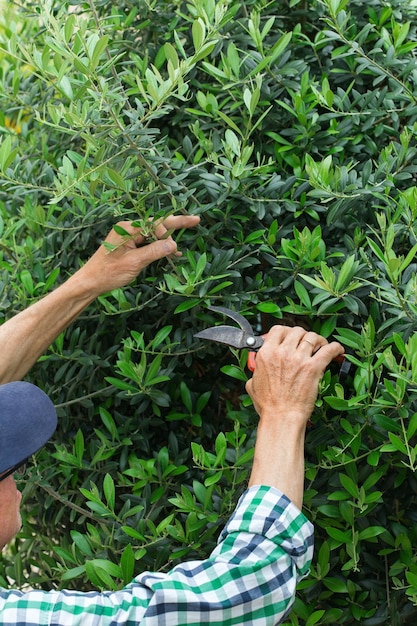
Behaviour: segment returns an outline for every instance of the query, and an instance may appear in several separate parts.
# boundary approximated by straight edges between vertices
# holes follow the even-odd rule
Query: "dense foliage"
[[[138,220],[183,211],[201,214],[201,228],[178,237],[184,258],[152,266],[130,287],[104,295],[56,342],[30,373],[30,378],[47,391],[59,409],[60,425],[54,441],[36,457],[25,485],[25,528],[0,563],[0,583],[49,587],[118,588],[144,569],[168,569],[179,560],[206,557],[247,481],[257,420],[244,389],[246,355],[195,340],[193,333],[220,320],[206,306],[218,303],[243,312],[264,333],[274,323],[299,324],[340,340],[349,349],[352,373],[342,383],[330,369],[325,375],[306,444],[307,464],[305,511],[316,527],[316,554],[311,574],[301,585],[288,625],[360,624],[365,626],[415,624],[417,608],[417,395],[416,164],[417,103],[416,12],[409,0],[322,0],[177,1],[149,0],[42,0],[3,7],[0,30],[0,314],[4,320],[52,289],[84,262],[119,217]]]

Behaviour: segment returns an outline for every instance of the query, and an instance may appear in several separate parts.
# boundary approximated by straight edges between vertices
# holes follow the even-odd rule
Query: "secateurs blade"
[[[208,328],[194,335],[197,338],[205,339],[224,344],[237,349],[249,349],[248,362],[248,368],[253,372],[255,368],[255,363],[256,353],[264,343],[263,337],[255,333],[251,325],[245,317],[238,313],[227,308],[218,306],[208,306],[209,310],[220,313],[232,319],[238,324],[240,328],[226,325],[221,325]]]
[[[193,335],[197,338],[205,339],[224,344],[237,349],[248,349],[248,367],[250,371],[254,371],[256,362],[256,352],[260,349],[264,342],[264,337],[255,333],[251,325],[245,317],[238,313],[227,308],[218,306],[208,306],[209,310],[220,313],[232,319],[238,324],[240,328],[226,325],[221,325],[208,328]],[[335,362],[340,363],[339,377],[346,377],[350,368],[350,362],[346,360],[342,354],[334,359]]]

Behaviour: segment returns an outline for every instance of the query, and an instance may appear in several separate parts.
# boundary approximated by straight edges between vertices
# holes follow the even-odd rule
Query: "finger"
[[[274,325],[268,332],[264,337],[264,342],[258,353],[259,354],[262,350],[262,353],[266,355],[269,352],[273,352],[284,340],[290,328],[280,325]]]
[[[199,216],[178,216],[172,215],[165,219],[162,219],[156,223],[153,233],[155,238],[160,239],[166,238],[172,234],[176,230],[193,227],[197,225],[200,221]]]
[[[326,339],[320,335],[316,333],[312,332],[306,332],[300,339],[299,343],[298,348],[306,351],[306,353],[311,355],[324,346],[328,343]]]
[[[172,215],[164,219],[162,218],[154,223],[152,218],[149,219],[148,224],[148,228],[138,227],[134,227],[128,222],[122,222],[124,228],[133,238],[135,245],[139,246],[147,243],[155,239],[161,239],[168,238],[172,231],[184,228],[189,228],[197,226],[200,221],[200,217],[193,215],[178,215],[180,216]]]
[[[147,266],[147,265],[162,258],[176,254],[177,248],[175,241],[171,238],[153,241],[145,246],[137,250],[138,259],[143,267]]]
[[[287,327],[280,325],[273,325],[265,336],[265,343],[272,342],[276,343],[280,343],[284,338],[287,331]]]
[[[306,336],[307,332],[304,328],[297,326],[288,329],[288,333],[287,333],[283,342],[288,349],[294,352],[299,346],[304,337]],[[309,343],[306,344],[309,345]]]
[[[259,351],[260,353],[261,351],[266,355],[268,352],[272,352],[280,346],[286,349],[289,354],[295,351],[306,331],[300,327],[292,327],[281,325],[274,325],[264,337],[264,343]]]
[[[192,228],[198,225],[200,221],[200,217],[196,215],[171,215],[164,219],[163,223],[166,229],[169,230],[173,229],[176,230],[186,228]]]
[[[106,242],[107,242],[113,245],[118,245],[123,244],[129,247],[135,247],[136,245],[140,245],[146,241],[146,236],[144,236],[143,231],[140,227],[134,227],[130,221],[119,221],[106,237]]]
[[[168,236],[172,233],[174,229],[168,229],[165,223],[165,221],[161,221],[157,223],[156,223],[154,228],[153,231],[153,236],[157,239],[163,239],[168,238]]]
[[[336,342],[332,342],[326,344],[316,351],[312,356],[317,365],[321,365],[323,372],[327,367],[336,357],[344,355],[345,351],[343,347],[340,343]]]

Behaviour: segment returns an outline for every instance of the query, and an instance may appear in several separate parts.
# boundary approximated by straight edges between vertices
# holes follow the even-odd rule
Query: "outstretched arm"
[[[260,418],[255,449],[254,462],[249,485],[266,485],[279,488],[300,510],[302,506],[304,486],[304,440],[306,426],[313,410],[318,391],[318,383],[329,363],[337,356],[344,353],[343,347],[337,342],[329,343],[321,336],[298,327],[275,326],[270,331],[257,355],[254,374],[247,384],[247,390],[253,401]]]
[[[344,349],[337,343],[330,344],[314,333],[277,326],[271,330],[257,356],[255,373],[246,386],[260,417],[254,464],[249,488],[242,496],[235,511],[220,536],[219,543],[208,559],[183,563],[166,573],[143,572],[124,589],[115,593],[83,593],[72,591],[30,591],[26,593],[0,589],[0,610],[3,626],[15,626],[17,610],[21,624],[48,623],[84,625],[86,613],[97,617],[102,625],[134,623],[149,626],[164,624],[187,624],[191,626],[208,626],[212,624],[250,624],[258,626],[276,626],[286,619],[293,603],[298,580],[307,574],[313,554],[313,527],[301,512],[304,471],[304,429],[314,406],[320,377],[328,363]]]
[[[2,357],[0,361],[0,384],[23,378],[39,357],[57,337],[99,295],[128,284],[150,263],[164,257],[179,254],[175,242],[168,231],[196,226],[199,221],[198,216],[170,216],[165,221],[158,224],[154,231],[155,240],[148,244],[139,229],[132,228],[130,222],[120,222],[119,225],[133,237],[131,238],[120,236],[113,229],[105,240],[116,247],[110,251],[102,244],[84,266],[59,287],[39,301],[7,321],[0,328],[0,345]]]

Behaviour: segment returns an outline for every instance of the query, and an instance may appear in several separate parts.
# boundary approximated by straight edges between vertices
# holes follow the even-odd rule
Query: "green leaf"
[[[204,479],[204,484],[207,488],[219,482],[223,476],[223,471],[220,470],[214,474]]]
[[[194,49],[198,53],[202,46],[205,39],[206,31],[203,19],[199,18],[193,22],[192,27],[192,34]]]
[[[130,543],[124,548],[120,561],[120,566],[123,580],[126,585],[131,582],[133,578],[134,574],[134,569],[135,559],[132,547]]]
[[[115,487],[113,479],[110,474],[106,474],[103,483],[103,487],[104,493],[108,506],[111,511],[114,511],[115,503]]]
[[[355,498],[357,498],[359,494],[359,489],[357,484],[348,476],[344,474],[340,474],[339,479],[342,485],[346,490],[349,494]]]
[[[29,271],[27,270],[22,270],[22,271],[19,276],[21,282],[30,296],[33,296],[34,292],[34,285],[32,277]]]
[[[417,413],[415,413],[410,416],[407,428],[407,437],[409,440],[414,436],[417,431]]]
[[[214,49],[216,45],[217,41],[212,41],[214,42],[208,42],[204,43],[197,53],[194,55],[193,60],[194,63],[197,63],[210,54]]]
[[[93,68],[96,68],[105,49],[106,49],[109,42],[109,35],[103,35],[95,45],[93,51],[91,55],[91,61]]]
[[[394,449],[400,452],[405,455],[408,455],[408,451],[406,446],[402,439],[393,433],[389,431],[388,435],[391,443]]]
[[[201,299],[187,299],[176,307],[173,314],[177,314],[188,310],[192,308],[193,308],[201,303]]]
[[[351,280],[355,272],[357,265],[353,254],[346,259],[341,268],[339,272],[335,287],[336,292],[344,291],[348,287]]]
[[[2,142],[0,149],[0,165],[1,171],[5,172],[15,159],[17,154],[17,149],[12,149],[12,140],[9,134]]]
[[[384,254],[380,247],[379,247],[372,239],[368,238],[367,239],[368,244],[372,250],[379,260],[385,264],[387,263],[387,259]]]
[[[191,414],[193,410],[193,405],[191,393],[189,388],[184,381],[181,381],[180,386],[181,399],[188,412]]]
[[[86,561],[85,566],[85,570],[88,577],[93,584],[99,588],[115,590],[117,589],[117,585],[113,579],[116,578],[121,577],[121,572],[119,567],[112,563],[104,559],[95,559]]]
[[[178,55],[173,45],[168,42],[164,44],[164,49],[166,57],[171,63],[174,69],[180,68],[179,67],[179,60]]]
[[[316,611],[315,611],[310,615],[305,623],[305,626],[313,626],[319,622],[325,613],[325,610],[321,609]]]
[[[235,133],[231,130],[227,129],[225,133],[225,137],[226,143],[231,149],[236,156],[240,156],[241,152],[241,145],[239,140]]]
[[[294,283],[294,287],[298,297],[299,297],[301,303],[305,306],[307,310],[311,310],[311,303],[310,296],[306,288],[299,281],[295,281]]]
[[[329,406],[336,410],[343,411],[353,410],[352,409],[349,404],[348,400],[343,399],[335,396],[325,396],[323,399]]]
[[[68,44],[71,40],[75,27],[76,22],[76,18],[74,14],[70,14],[66,20],[64,30],[65,39]]]
[[[253,70],[249,73],[248,77],[251,78],[256,75],[258,75],[263,71],[265,67],[271,66],[276,60],[285,50],[288,46],[292,38],[292,31],[284,34],[279,38],[271,49],[269,53],[265,56],[263,60],[259,62]]]
[[[106,168],[106,172],[108,176],[111,181],[116,187],[121,189],[124,190],[126,189],[126,185],[125,181],[121,175],[115,170],[111,168]]]
[[[105,380],[112,385],[118,389],[124,391],[135,393],[139,392],[138,391],[137,387],[121,379],[120,379],[113,377],[105,377]]]
[[[69,569],[65,571],[61,574],[61,580],[65,581],[72,580],[78,578],[85,573],[85,564],[80,566]]]
[[[253,461],[254,453],[254,448],[251,448],[242,454],[236,459],[235,464],[238,467],[245,465]]]
[[[371,526],[359,532],[359,540],[368,540],[376,538],[379,535],[387,531],[384,527],[376,526]]]
[[[257,309],[262,312],[264,313],[275,314],[280,314],[281,311],[279,306],[276,304],[272,302],[262,302],[257,305]]]
[[[241,369],[234,365],[226,365],[221,368],[221,372],[231,377],[241,381],[245,382],[247,381],[247,377],[246,375]]]
[[[339,578],[333,577],[327,577],[323,579],[323,584],[334,593],[348,593],[348,588],[345,580]]]
[[[154,349],[155,349],[161,345],[169,336],[174,326],[170,325],[166,326],[159,330],[155,336],[152,341],[152,345]]]
[[[93,554],[91,547],[85,535],[77,531],[72,530],[71,533],[71,538],[74,543],[77,547],[82,553],[83,555],[91,557]]]
[[[77,458],[81,465],[85,450],[85,444],[83,432],[80,428],[76,433],[74,445],[75,453]]]
[[[352,541],[352,535],[350,531],[343,531],[337,528],[331,527],[326,527],[326,530],[329,536],[334,539],[338,542],[344,544],[350,544]]]
[[[223,112],[220,110],[218,110],[217,113],[220,118],[231,128],[239,135],[243,138],[243,134],[242,131],[235,123],[232,119]]]
[[[74,99],[74,95],[71,83],[69,79],[66,75],[63,75],[57,84],[58,89],[70,100],[72,101]]]

